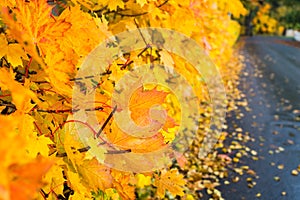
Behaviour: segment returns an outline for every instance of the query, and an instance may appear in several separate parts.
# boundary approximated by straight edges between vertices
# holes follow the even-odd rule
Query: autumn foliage
[[[233,47],[239,35],[240,25],[231,18],[237,18],[247,13],[239,0],[228,1],[224,0],[209,0],[205,1],[189,0],[176,1],[172,0],[81,0],[1,0],[0,55],[0,128],[1,132],[0,149],[0,199],[6,200],[11,199],[134,199],[160,198],[180,196],[186,199],[197,198],[193,190],[208,188],[212,190],[217,184],[192,180],[187,170],[191,166],[196,166],[196,155],[185,158],[181,155],[177,155],[177,162],[168,169],[142,174],[118,171],[100,163],[90,152],[90,148],[100,145],[92,139],[87,148],[74,133],[76,123],[88,127],[93,134],[101,137],[99,130],[95,130],[87,123],[74,120],[73,115],[77,110],[72,105],[72,94],[76,75],[86,56],[101,42],[111,36],[126,30],[145,27],[160,27],[172,29],[182,33],[195,40],[205,49],[221,72],[228,95],[228,109],[235,109],[234,100],[239,94],[236,88],[237,75],[240,68],[239,60],[234,52]],[[181,69],[186,64],[179,58],[159,50],[147,49],[143,52],[134,52],[119,58],[107,68],[108,74],[103,80],[95,83],[97,94],[95,106],[86,111],[97,112],[97,120],[103,124],[109,118],[110,120],[101,132],[109,139],[109,143],[118,147],[120,151],[144,152],[159,148],[173,140],[172,132],[178,126],[179,118],[171,115],[177,107],[167,105],[172,97],[169,91],[162,88],[149,86],[137,90],[130,99],[131,118],[138,124],[144,126],[148,124],[150,119],[147,114],[153,105],[162,104],[168,111],[165,125],[162,130],[151,138],[139,139],[126,135],[114,125],[113,110],[110,100],[114,85],[113,81],[117,81],[135,64],[151,62],[167,63]],[[218,162],[222,163],[228,158],[213,154],[201,161],[210,167]],[[203,91],[200,95],[204,103],[210,100],[207,91]],[[99,157],[115,153],[114,151],[108,152],[100,148]],[[209,106],[203,106],[202,113],[209,118]],[[207,122],[203,121],[199,136],[205,133]],[[192,152],[196,153],[202,144],[195,143]],[[197,173],[203,173],[200,168]]]
[[[267,3],[264,5],[259,7],[257,14],[253,20],[254,30],[255,33],[265,33],[274,34],[277,32],[278,22],[276,19],[271,17],[270,14],[271,5]]]

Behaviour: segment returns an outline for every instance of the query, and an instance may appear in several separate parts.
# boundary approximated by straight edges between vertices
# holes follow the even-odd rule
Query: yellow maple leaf
[[[137,181],[136,186],[139,188],[145,188],[143,187],[147,186],[151,184],[151,178],[153,177],[142,174],[138,174],[136,175]]]
[[[242,14],[243,16],[247,14],[247,11],[243,5],[240,0],[233,0],[229,3],[228,1],[224,0],[218,0],[218,3],[219,9],[224,10],[224,11],[232,14],[235,18],[239,18]]]
[[[37,50],[36,45],[39,44],[41,38],[43,38],[43,33],[38,30],[49,22],[55,21],[50,17],[51,8],[46,1],[41,1],[35,0],[31,1],[15,0],[15,4],[11,7],[3,7],[2,9],[1,16],[3,20],[6,24],[8,28],[8,32],[11,37],[19,42],[19,44],[26,44],[22,47],[37,61],[43,65],[43,62]]]
[[[22,58],[26,60],[28,60],[28,58],[25,52],[20,44],[16,43],[14,43],[8,44],[8,42],[4,34],[1,34],[0,37],[0,58],[1,58],[6,55],[7,57],[8,62],[10,62],[13,67],[22,66],[23,66]]]
[[[60,141],[58,142],[63,142],[64,149],[66,153],[68,158],[72,163],[74,165],[81,165],[85,156],[84,154],[79,152],[80,151],[76,150],[84,147],[77,135],[76,135],[69,131],[66,131],[64,134],[64,138],[62,141],[62,136],[63,138],[62,134],[59,139]],[[73,126],[72,128],[74,128]]]
[[[30,101],[32,98],[35,102],[39,102],[39,101],[35,94],[30,90],[24,86],[20,83],[14,80],[14,74],[12,70],[9,73],[6,69],[2,68],[0,70],[0,87],[11,91],[12,99],[12,100],[16,107],[19,111],[24,113],[29,111],[32,109],[32,105]]]
[[[43,136],[45,135],[38,136],[36,132],[28,132],[27,135],[28,143],[26,147],[30,157],[34,158],[38,155],[36,154],[40,154],[43,156],[48,156],[49,152],[48,144],[53,144],[52,140],[50,138]]]
[[[105,194],[108,196],[106,197],[112,200],[119,200],[122,198],[120,196],[115,189],[111,188],[109,188],[105,190]]]
[[[167,170],[162,171],[162,172],[160,176],[156,175],[155,176],[154,186],[157,187],[157,195],[161,198],[163,198],[165,195],[166,190],[168,190],[171,194],[175,196],[177,195],[182,196],[184,195],[183,188],[186,182],[183,178],[183,175],[178,173],[178,170],[176,169],[172,169],[169,171],[165,171]]]
[[[15,6],[16,3],[15,0],[3,0],[5,1],[0,1],[0,6],[7,6],[11,7]]]
[[[55,196],[56,198],[55,194],[61,194],[63,191],[65,179],[64,178],[62,165],[63,163],[62,159],[56,162],[45,175],[43,178],[43,181],[46,185],[42,188],[46,193],[50,193],[50,199],[56,199]]]
[[[136,3],[140,5],[142,8],[147,2],[147,0],[136,0]]]
[[[85,186],[81,180],[82,180],[82,178],[79,173],[71,172],[73,171],[68,170],[66,174],[69,182],[69,186],[74,190],[74,195],[71,196],[71,199],[77,200],[80,199],[91,199],[91,195],[90,190],[86,187]]]
[[[90,160],[84,160],[81,165],[78,166],[78,172],[81,176],[81,179],[87,188],[89,188],[94,191],[98,189],[104,190],[112,187],[112,182],[111,169],[106,166],[103,165],[98,162],[97,159],[94,158]]]
[[[235,18],[239,18],[241,15],[244,16],[246,15],[248,11],[246,9],[243,5],[241,1],[239,0],[234,0],[229,3],[227,2],[229,13],[230,11]]]
[[[53,19],[50,15],[52,7],[45,1],[33,0],[28,2],[21,0],[16,0],[16,5],[10,8],[12,13],[9,13],[5,9],[2,15],[6,24],[8,24],[8,28],[12,30],[11,35],[21,43],[26,43],[26,45],[24,46],[33,45],[34,48],[36,46],[32,44],[37,44],[50,41],[53,42],[55,38],[63,36],[65,31],[71,27],[71,24],[62,19]]]
[[[124,8],[125,4],[124,3],[122,0],[111,0],[109,1],[108,2],[108,9],[112,11],[117,10],[117,8],[125,9]]]

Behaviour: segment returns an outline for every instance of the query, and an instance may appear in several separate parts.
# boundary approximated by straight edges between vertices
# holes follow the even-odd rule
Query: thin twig
[[[39,112],[54,113],[74,113],[79,111],[81,109],[73,109],[57,110],[44,110],[38,109],[35,111]],[[99,107],[92,108],[88,108],[83,111],[95,111],[100,110],[101,112],[104,108],[101,106],[97,106]]]
[[[113,115],[116,111],[117,110],[117,106],[115,106],[110,114],[100,129],[96,135],[96,138],[98,138],[108,123],[113,116]]]

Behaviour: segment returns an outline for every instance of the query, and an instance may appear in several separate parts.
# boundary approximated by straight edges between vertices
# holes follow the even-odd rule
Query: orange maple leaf
[[[43,157],[38,157],[35,161],[22,165],[15,164],[11,166],[10,166],[9,170],[11,175],[11,181],[9,185],[10,195],[10,199],[15,200],[25,200],[32,199],[35,193],[38,192],[39,188],[43,186],[42,178],[45,173],[50,169],[53,163],[54,162],[41,158]]]
[[[153,120],[158,120],[161,124],[160,117],[163,121],[163,117],[165,117],[166,120],[161,128],[166,131],[168,131],[168,129],[176,126],[175,120],[169,116],[162,116],[161,117],[161,113],[166,115],[168,114],[159,111],[155,117],[155,119],[151,118],[150,113],[151,108],[156,105],[160,105],[164,103],[166,96],[170,93],[163,91],[158,91],[156,87],[151,90],[145,90],[141,87],[134,92],[131,97],[129,103],[129,109],[131,112],[131,118],[137,125],[144,126],[148,125]],[[133,136],[127,133],[120,129],[115,121],[113,121],[110,127],[112,131],[107,133],[107,137],[111,143],[117,146],[122,149],[126,150],[130,149],[132,152],[139,153],[143,153],[150,152],[158,150],[162,148],[166,145],[164,137],[160,131],[159,131],[151,136],[143,138]]]
[[[160,105],[164,103],[166,96],[170,93],[162,91],[159,91],[155,88],[151,90],[144,90],[141,86],[139,89],[134,92],[130,99],[129,104],[129,109],[131,112],[131,117],[136,124],[141,126],[145,126],[151,123],[151,119],[149,115],[150,108],[156,105]]]
[[[158,133],[150,137],[144,138],[135,137],[128,134],[119,129],[117,125],[116,125],[114,121],[111,126],[112,131],[111,133],[107,133],[107,137],[111,143],[120,148],[124,150],[129,150],[130,148],[131,152],[140,153],[151,152],[159,149],[165,146],[164,139],[164,138],[161,133]]]
[[[135,196],[135,192],[134,194],[135,189],[132,183],[131,182],[132,176],[130,173],[122,172],[116,170],[112,170],[111,174],[113,177],[113,184],[114,186],[117,190],[122,199],[126,199],[131,200],[136,199]]]

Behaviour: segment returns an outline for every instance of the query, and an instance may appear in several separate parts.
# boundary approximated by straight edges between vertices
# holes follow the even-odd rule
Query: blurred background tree
[[[291,29],[300,30],[300,0],[282,0],[277,2],[277,1],[272,0],[273,3],[274,1],[275,13],[275,14],[282,25],[284,25],[287,29]]]
[[[285,29],[291,29],[300,30],[300,0],[242,0],[242,2],[248,10],[248,15],[241,19],[240,22],[244,27],[243,32],[245,35],[260,34],[275,34],[282,35]]]

